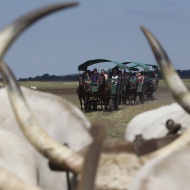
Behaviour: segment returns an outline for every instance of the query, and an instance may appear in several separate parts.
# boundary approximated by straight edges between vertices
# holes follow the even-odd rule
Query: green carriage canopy
[[[138,66],[139,68],[139,66],[143,68],[145,72],[151,71],[150,70],[150,66],[154,69],[158,70],[158,66],[154,64],[149,64],[137,62],[124,62],[123,64],[128,66],[126,67],[130,70],[135,70]],[[131,64],[133,65],[128,65]]]
[[[119,62],[111,60],[103,59],[95,59],[93,60],[89,60],[78,66],[78,70],[81,71],[86,71],[88,67],[94,64],[106,62],[110,62],[115,63],[119,70],[120,69],[124,69],[125,71],[126,67],[124,64],[123,64]]]
[[[147,66],[151,66],[152,68],[158,72],[158,66],[153,64],[146,64]]]
[[[148,66],[150,64],[146,64],[138,62],[123,62],[122,64],[126,65],[129,70],[135,70],[133,69],[137,70],[135,68],[139,67],[139,66],[143,68],[145,72],[151,71],[150,70]],[[151,64],[150,66],[152,66]],[[132,65],[129,65],[130,64]]]

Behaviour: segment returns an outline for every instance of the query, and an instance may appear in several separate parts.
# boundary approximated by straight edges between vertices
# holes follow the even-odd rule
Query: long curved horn
[[[4,168],[0,167],[0,189],[3,190],[13,190],[17,189],[22,190],[41,190],[40,188],[32,186],[33,185],[29,185],[25,183],[21,180],[17,178],[18,177],[12,175],[11,173],[7,172]]]
[[[160,67],[163,76],[173,96],[178,103],[189,113],[190,113],[190,94],[178,75],[172,65],[165,51],[160,44],[156,39],[145,27],[140,27],[147,38],[154,54],[157,61]],[[190,127],[184,134],[179,137],[174,141],[168,145],[160,149],[159,150],[149,154],[141,157],[142,161],[144,162],[154,157],[165,157],[169,155],[173,152],[188,144],[190,141]]]
[[[189,113],[190,113],[190,94],[188,90],[181,80],[179,76],[176,72],[169,59],[165,51],[160,44],[156,39],[146,28],[142,26],[141,28],[147,39],[148,40],[156,59],[159,66],[161,70],[163,76],[173,96],[178,103]]]
[[[42,154],[50,160],[50,161],[63,168],[64,168],[65,165],[69,169],[76,174],[80,173],[84,160],[79,154],[77,154],[67,147],[60,144],[56,142],[51,138],[50,138],[44,130],[40,127],[28,106],[25,100],[19,87],[13,74],[6,64],[2,61],[0,63],[0,71],[2,74],[4,80],[7,85],[7,88],[13,109],[19,125],[26,137],[35,148]]]
[[[0,57],[2,58],[5,54],[8,49],[17,37],[27,28],[35,22],[41,18],[42,18],[47,15],[56,11],[74,6],[78,4],[79,3],[73,2],[69,3],[59,3],[47,6],[40,9],[34,11],[21,17],[13,22],[13,23],[7,26],[7,27],[0,31]]]

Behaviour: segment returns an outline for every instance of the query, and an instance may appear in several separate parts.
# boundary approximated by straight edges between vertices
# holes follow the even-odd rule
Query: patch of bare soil
[[[67,88],[69,89],[64,88],[66,89],[40,89],[40,91],[47,92],[57,95],[68,94],[76,94],[76,89],[72,88]]]
[[[76,98],[78,98],[77,96],[76,89],[74,88],[64,88],[62,89],[40,89],[40,91],[51,93],[59,96],[63,96],[64,95],[68,96],[72,95],[73,98],[76,94]],[[160,101],[160,102],[173,100],[173,96],[172,98],[170,91],[168,89],[164,88],[165,89],[160,89],[158,88],[156,92],[153,94],[155,102],[156,101]]]
[[[157,89],[157,90],[153,95],[155,100],[163,102],[162,101],[174,100],[173,99],[173,98],[169,90],[165,89]]]

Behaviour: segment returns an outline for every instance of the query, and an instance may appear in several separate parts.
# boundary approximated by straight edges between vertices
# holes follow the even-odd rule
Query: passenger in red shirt
[[[136,74],[138,84],[139,83],[143,83],[144,79],[144,77],[140,72]]]

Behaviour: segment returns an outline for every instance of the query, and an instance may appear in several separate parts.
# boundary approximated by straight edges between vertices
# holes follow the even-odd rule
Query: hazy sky
[[[32,77],[48,73],[51,75],[62,75],[78,73],[78,65],[88,60],[97,58],[114,60],[122,62],[127,61],[137,61],[152,64],[156,64],[155,60],[147,41],[144,36],[139,27],[142,25],[148,28],[154,34],[164,47],[173,63],[176,69],[190,69],[190,0],[93,0],[79,0],[79,6],[55,13],[46,17],[35,24],[23,33],[15,42],[5,56],[5,60],[13,70],[17,78]],[[45,5],[61,1],[49,0],[19,0],[15,1],[11,0],[0,0],[0,28],[2,28],[14,20],[27,12]],[[107,65],[103,65],[97,68],[107,68]]]

